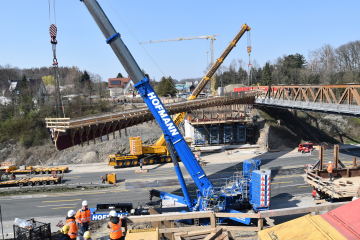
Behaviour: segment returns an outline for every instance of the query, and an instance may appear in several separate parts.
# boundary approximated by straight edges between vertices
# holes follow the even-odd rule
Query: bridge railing
[[[295,101],[290,100],[274,99],[269,99],[264,97],[260,97],[255,100],[255,104],[272,105],[291,108],[306,109],[327,112],[344,113],[348,113],[356,115],[360,115],[360,106],[358,105],[342,104],[331,103],[317,102]]]

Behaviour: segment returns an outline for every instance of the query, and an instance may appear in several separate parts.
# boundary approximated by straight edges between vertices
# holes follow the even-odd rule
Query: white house
[[[8,84],[5,85],[1,92],[0,100],[0,104],[5,105],[5,104],[9,104],[13,102],[15,103],[17,100],[18,96],[20,92],[20,86],[21,80],[8,80]],[[27,79],[27,86],[29,90],[32,94],[32,98],[33,102],[37,105],[40,101],[47,101],[47,92],[43,82],[42,79]]]

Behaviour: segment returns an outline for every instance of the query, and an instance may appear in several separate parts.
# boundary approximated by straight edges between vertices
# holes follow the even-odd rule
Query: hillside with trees
[[[256,60],[252,60],[252,66],[248,81],[248,70],[246,62],[241,59],[233,60],[229,66],[221,66],[217,72],[217,79],[216,88],[221,86],[221,81],[223,86],[239,83],[247,85],[249,80],[251,85],[288,84],[329,84],[352,83],[360,83],[360,40],[356,41],[352,41],[335,48],[328,44],[326,44],[319,48],[309,52],[307,60],[303,54],[296,53],[279,57],[273,62],[268,62],[262,67],[258,64]]]

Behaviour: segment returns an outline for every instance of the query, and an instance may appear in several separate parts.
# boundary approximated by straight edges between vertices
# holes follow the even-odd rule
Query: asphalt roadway
[[[132,202],[135,207],[142,203],[147,203],[149,199],[148,191],[153,188],[158,189],[180,195],[182,195],[181,189],[174,179],[176,176],[175,172],[171,167],[163,169],[158,169],[158,165],[153,165],[148,173],[138,174],[134,174],[134,168],[117,173],[117,177],[118,181],[125,181],[125,187],[114,187],[104,190],[97,190],[93,191],[52,194],[47,193],[43,195],[20,196],[4,197],[0,198],[0,202],[3,220],[4,221],[14,220],[16,218],[26,219],[40,217],[65,217],[66,213],[71,209],[78,210],[81,206],[81,202],[86,199],[89,203],[89,207],[94,207],[98,203]],[[310,195],[312,191],[311,187],[304,183],[303,175],[304,173],[304,165],[313,164],[318,160],[318,153],[315,151],[313,155],[305,154],[300,154],[290,157],[282,157],[263,159],[259,156],[262,162],[261,169],[272,169],[271,199],[282,198],[300,195]],[[209,164],[203,168],[212,182],[220,178],[231,177],[234,171],[242,170],[242,162],[231,161],[231,162],[216,164]],[[64,183],[78,183],[95,182],[99,183],[101,180],[100,176],[105,174],[105,172],[88,173],[81,174],[72,172],[65,174]],[[348,165],[352,163],[353,156],[360,157],[360,150],[359,148],[354,151],[340,153],[339,157],[341,161]],[[324,162],[333,160],[333,150],[326,150],[324,156]],[[159,187],[153,187],[148,183],[154,181],[163,180],[164,184]],[[195,195],[195,185],[189,184],[189,193],[194,197]],[[186,169],[182,167],[183,175],[188,176]],[[145,180],[145,185],[141,183],[140,179]]]

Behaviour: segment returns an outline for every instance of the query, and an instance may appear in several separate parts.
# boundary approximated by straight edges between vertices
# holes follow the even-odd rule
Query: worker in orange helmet
[[[76,220],[80,227],[82,234],[84,234],[87,230],[88,232],[90,221],[91,223],[91,213],[89,208],[88,207],[88,203],[85,199],[82,203],[82,208],[77,211],[76,216]]]
[[[331,181],[333,181],[332,178],[333,165],[331,164],[331,160],[330,162],[329,160],[327,169],[330,180]]]
[[[314,186],[313,189],[313,197],[314,201],[316,198],[317,192]]]
[[[78,229],[75,220],[75,216],[76,212],[74,210],[70,210],[67,215],[66,221],[66,225],[70,226],[69,227],[68,233],[67,233],[70,237],[72,239],[76,239],[78,234]]]
[[[116,211],[113,210],[109,212],[110,220],[108,223],[108,228],[110,228],[110,239],[113,240],[124,240],[127,229],[127,227],[126,220],[122,221],[121,220],[117,215]],[[125,234],[123,234],[122,229],[123,226],[125,229]]]

